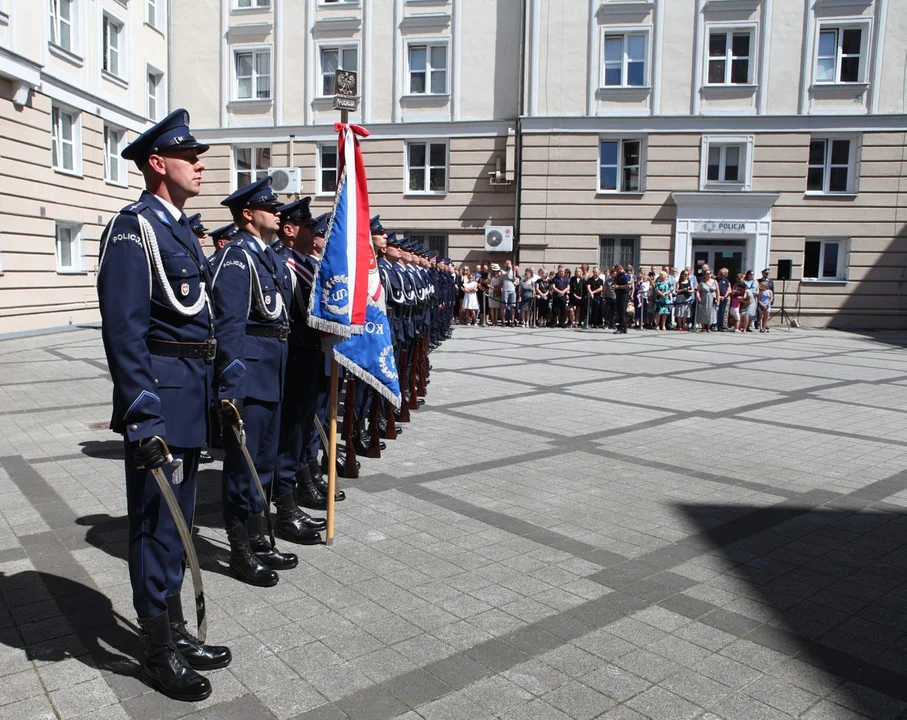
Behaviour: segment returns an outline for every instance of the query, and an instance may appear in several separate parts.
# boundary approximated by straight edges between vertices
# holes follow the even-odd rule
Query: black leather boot
[[[289,492],[276,499],[277,513],[277,525],[275,531],[277,536],[291,542],[306,545],[319,544],[322,540],[319,530],[325,529],[327,523],[322,519],[316,519],[309,516],[298,507],[295,501],[293,492]]]
[[[270,540],[265,534],[266,521],[263,513],[259,514],[250,514],[246,524],[248,530],[250,546],[256,557],[267,566],[273,570],[286,570],[295,568],[298,564],[298,558],[295,554],[279,552],[276,547],[271,545]]]
[[[156,690],[169,697],[180,701],[197,702],[208,698],[212,691],[210,682],[190,667],[177,649],[171,638],[171,628],[167,610],[155,616],[139,619],[145,648],[142,664],[143,676],[141,680]]]
[[[188,631],[182,608],[180,595],[175,594],[166,597],[168,607],[171,638],[177,649],[192,669],[199,670],[211,670],[223,668],[230,664],[232,657],[230,650],[224,646],[206,645]]]
[[[270,587],[276,585],[279,580],[278,574],[268,567],[253,553],[250,543],[249,535],[245,524],[239,524],[226,530],[231,549],[230,558],[230,570],[234,577],[248,584],[263,587]]]
[[[309,466],[303,466],[297,471],[296,478],[296,501],[299,506],[316,510],[326,510],[327,506],[327,501],[325,495],[320,492],[317,485],[313,482],[313,478]]]
[[[324,475],[318,462],[314,460],[309,462],[310,475],[314,485],[322,496],[326,498],[328,493],[328,484],[327,479]],[[336,489],[334,497],[336,503],[345,500],[346,496],[344,490]]]

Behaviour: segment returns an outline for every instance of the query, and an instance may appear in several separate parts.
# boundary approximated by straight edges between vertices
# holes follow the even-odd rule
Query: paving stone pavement
[[[648,332],[617,337],[599,332],[462,328],[433,357],[428,401],[380,460],[363,460],[362,478],[345,483],[349,500],[338,505],[337,538],[333,547],[299,548],[301,563],[270,590],[245,587],[225,574],[227,547],[219,516],[219,462],[201,471],[196,542],[204,569],[211,641],[231,645],[233,665],[210,674],[215,693],[198,705],[177,703],[152,692],[137,679],[135,624],[126,569],[122,443],[106,429],[111,389],[99,333],[91,329],[0,341],[0,720],[71,718],[374,720],[592,720],[755,720],[798,717],[813,720],[907,718],[907,335],[774,330],[766,335],[688,335]]]

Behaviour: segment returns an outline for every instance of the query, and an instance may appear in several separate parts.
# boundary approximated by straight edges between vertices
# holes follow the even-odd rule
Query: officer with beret
[[[274,494],[277,507],[277,534],[288,541],[303,544],[316,544],[322,540],[318,531],[325,529],[325,520],[312,518],[297,506],[296,495],[311,505],[326,507],[326,500],[314,485],[310,469],[309,441],[314,423],[319,381],[323,365],[320,333],[308,326],[308,307],[318,261],[314,255],[316,243],[315,220],[310,211],[310,196],[280,207],[279,242],[275,249],[290,271],[293,284],[293,297],[289,308],[290,322],[289,351],[286,373],[284,400],[281,407],[281,420]]]
[[[281,401],[284,389],[289,328],[287,310],[293,291],[288,269],[270,245],[279,228],[278,208],[281,204],[272,191],[270,176],[241,188],[220,202],[230,210],[238,232],[214,260],[213,295],[218,348],[215,370],[216,397],[225,451],[222,480],[224,521],[230,546],[230,572],[248,585],[273,586],[280,580],[275,571],[294,568],[298,563],[297,555],[279,552],[265,536],[266,525],[270,527],[269,500],[263,500],[237,436],[244,433],[247,450],[265,492],[269,494],[276,464]]]
[[[110,221],[101,239],[97,286],[105,351],[114,386],[113,431],[124,434],[128,532],[128,564],[134,604],[144,640],[143,680],[157,690],[180,701],[200,701],[211,695],[211,683],[195,671],[226,667],[232,659],[227,647],[204,645],[187,631],[180,599],[186,552],[151,469],[163,469],[179,505],[186,525],[191,527],[194,511],[199,453],[208,440],[208,411],[215,343],[208,291],[210,284],[209,270],[201,248],[182,209],[187,200],[199,194],[204,165],[198,157],[209,149],[190,134],[188,112],[179,108],[137,138],[121,152],[124,159],[134,161],[144,176],[145,189],[137,202],[125,207]]]

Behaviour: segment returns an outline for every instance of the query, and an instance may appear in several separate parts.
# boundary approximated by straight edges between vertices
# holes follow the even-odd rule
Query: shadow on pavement
[[[124,445],[122,439],[117,440],[97,441],[86,441],[80,443],[81,452],[88,457],[104,459],[117,459],[122,460],[124,457]]]
[[[799,507],[789,502],[782,508],[745,508],[738,506],[680,505],[681,509],[704,529],[698,537],[702,549],[723,554],[734,566],[726,573],[749,586],[741,593],[765,606],[774,616],[765,623],[727,611],[703,608],[702,621],[720,626],[723,622],[745,630],[734,634],[828,672],[841,682],[832,699],[874,718],[907,716],[907,559],[907,513],[863,509],[867,503],[848,509],[845,502],[831,502],[822,507]],[[714,525],[715,517],[731,514],[739,520]]]
[[[24,650],[30,661],[58,661],[74,658],[91,667],[125,676],[139,677],[141,673],[138,661],[142,648],[135,625],[115,612],[109,599],[99,591],[76,581],[45,572],[26,571],[11,575],[0,572],[0,592],[8,619],[0,631],[0,639],[5,645]],[[111,652],[108,647],[122,653]]]

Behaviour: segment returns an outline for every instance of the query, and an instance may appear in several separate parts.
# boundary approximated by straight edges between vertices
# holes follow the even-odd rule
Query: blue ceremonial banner
[[[338,170],[340,178],[322,257],[319,263],[309,303],[308,325],[316,329],[343,339],[362,332],[365,316],[369,266],[370,240],[368,192],[361,152],[356,135],[367,136],[367,131],[357,126],[336,124],[339,133],[338,150]]]
[[[356,377],[367,383],[397,408],[401,406],[401,397],[400,384],[391,341],[391,329],[383,305],[383,291],[379,283],[380,296],[377,302],[370,294],[366,309],[366,320],[362,334],[356,335],[334,346],[334,356],[338,363],[347,369]]]

